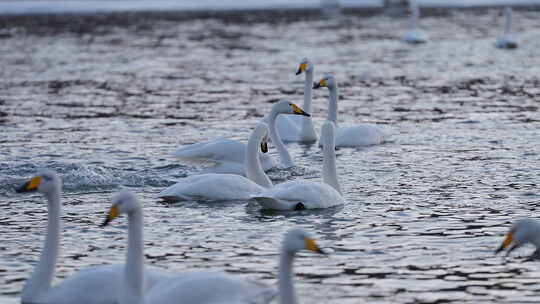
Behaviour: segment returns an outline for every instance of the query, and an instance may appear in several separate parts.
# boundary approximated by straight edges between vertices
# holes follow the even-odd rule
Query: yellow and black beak
[[[105,220],[104,221],[100,226],[100,227],[104,227],[108,225],[112,220],[119,216],[119,211],[117,206],[115,205],[113,205],[110,209]]]
[[[505,249],[509,247],[513,240],[513,236],[511,232],[509,232],[506,236],[505,240],[503,242],[499,248],[495,251],[495,254],[497,254],[504,250]]]
[[[318,82],[314,82],[313,89],[317,89],[321,87],[325,87],[327,86],[326,81],[325,79],[322,79]]]
[[[305,116],[310,117],[310,114],[309,114],[304,111],[299,107],[295,104],[291,104],[291,106],[293,109],[294,114],[299,115],[301,115]]]
[[[308,250],[321,254],[326,254],[317,244],[314,239],[309,238],[305,238],[305,248]]]
[[[15,191],[19,193],[27,192],[30,192],[37,191],[38,188],[42,180],[42,177],[38,176],[32,178]]]
[[[307,68],[307,64],[305,63],[301,63],[303,64],[300,64],[297,70],[296,75],[298,75],[305,71]]]

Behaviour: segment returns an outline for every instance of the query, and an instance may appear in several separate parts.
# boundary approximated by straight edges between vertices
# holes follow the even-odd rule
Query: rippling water
[[[461,12],[422,19],[422,27],[430,29],[431,43],[413,48],[398,41],[406,20],[375,16],[369,18],[351,17],[341,20],[310,20],[282,23],[265,19],[249,24],[216,18],[180,22],[154,17],[151,21],[135,18],[121,26],[97,25],[86,28],[82,23],[74,33],[61,27],[41,28],[9,28],[0,34],[0,211],[0,300],[14,303],[40,252],[47,214],[45,204],[39,195],[18,195],[13,189],[40,168],[55,168],[64,178],[62,250],[57,269],[57,281],[89,265],[123,262],[126,232],[126,218],[109,228],[98,228],[114,192],[124,186],[138,194],[144,204],[147,263],[175,271],[210,268],[275,282],[278,250],[282,234],[290,227],[301,226],[313,232],[324,246],[335,252],[328,257],[301,254],[295,263],[296,283],[302,303],[537,303],[540,299],[540,274],[538,262],[522,262],[531,248],[517,251],[516,257],[506,259],[493,255],[511,221],[519,217],[536,217],[540,199],[538,187],[540,158],[538,105],[540,100],[539,71],[540,26],[536,12],[515,12],[516,26],[522,46],[513,52],[493,48],[501,24],[496,10],[471,13]],[[339,120],[343,124],[366,121],[380,124],[390,135],[390,142],[380,146],[338,150],[338,170],[347,204],[343,208],[295,213],[269,213],[250,202],[165,204],[156,199],[157,193],[180,178],[198,171],[167,156],[180,145],[225,136],[246,140],[252,127],[279,97],[302,103],[302,77],[294,77],[294,70],[302,56],[309,56],[316,65],[316,78],[324,72],[335,72],[340,83]],[[275,169],[270,174],[275,182],[301,178],[320,179],[322,154],[318,147],[293,144],[287,145],[298,166],[291,169]],[[314,91],[314,119],[319,128],[325,118],[327,91]]]

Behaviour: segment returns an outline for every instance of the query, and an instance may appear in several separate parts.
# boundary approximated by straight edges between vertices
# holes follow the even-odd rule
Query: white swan
[[[317,139],[317,135],[314,128],[311,117],[294,116],[286,115],[280,115],[277,119],[276,125],[278,133],[285,142],[315,142]],[[314,67],[310,60],[304,57],[301,61],[296,73],[297,76],[303,72],[305,73],[304,92],[304,101],[302,109],[308,113],[312,113],[311,105],[312,101],[312,90]]]
[[[250,196],[265,209],[282,210],[294,210],[324,208],[345,204],[344,200],[342,196],[337,176],[334,138],[335,130],[334,123],[330,121],[326,121],[322,129],[321,137],[324,138],[323,151],[324,156],[323,161],[323,182],[313,182],[305,180],[299,180],[284,182],[260,193]]]
[[[532,244],[537,248],[531,257],[534,258],[540,258],[540,221],[533,219],[522,219],[515,222],[510,229],[500,247],[496,250],[495,255],[507,248],[506,255],[526,244]]]
[[[43,194],[48,202],[47,207],[48,211],[47,232],[44,244],[38,264],[34,268],[32,275],[26,282],[21,293],[21,303],[30,303],[69,304],[77,303],[96,304],[111,304],[116,302],[116,292],[124,265],[117,265],[92,267],[77,273],[56,286],[52,287],[52,282],[60,248],[59,248],[61,224],[60,220],[61,208],[60,197],[62,185],[61,180],[55,172],[46,169],[34,177],[16,191],[25,192],[37,191]],[[148,288],[159,279],[163,278],[162,274],[155,270],[146,270],[147,274]]]
[[[142,270],[144,264],[142,207],[133,194],[125,191],[117,195],[102,227],[108,224],[121,214],[128,214],[128,241],[126,265],[118,300],[118,304],[173,304],[180,303],[184,304],[255,303],[269,303],[276,294],[275,289],[260,283],[219,272],[204,271],[200,272],[187,272],[179,276],[162,279],[150,289],[145,291],[143,287],[145,275]],[[278,282],[279,297],[282,304],[290,304],[297,303],[292,282],[292,263],[296,252],[305,249],[319,253],[324,253],[307,233],[300,229],[291,229],[285,236],[280,255]]]
[[[320,81],[314,84],[314,88],[327,87],[329,91],[329,103],[327,120],[332,121],[336,126],[336,134],[335,143],[336,147],[347,147],[366,146],[379,144],[384,141],[384,134],[377,126],[370,124],[357,124],[352,126],[342,127],[338,126],[337,121],[337,114],[338,86],[334,75],[326,74]],[[322,134],[319,143],[321,146],[324,142]]]
[[[259,144],[265,144],[268,131],[266,123],[260,122],[250,136],[246,149],[245,165],[247,178],[239,175],[229,174],[220,174],[214,173],[195,175],[184,178],[177,183],[167,188],[157,195],[159,197],[171,201],[196,200],[244,200],[249,199],[250,195],[263,191],[266,188],[272,187],[272,183],[263,170],[258,156]]]
[[[418,28],[417,24],[420,16],[420,11],[416,2],[416,0],[409,0],[408,2],[411,15],[410,15],[408,31],[402,36],[402,41],[406,43],[415,44],[426,43],[429,39],[428,34]]]
[[[229,139],[219,139],[217,140],[207,141],[186,146],[175,151],[172,155],[186,162],[202,164],[207,163],[214,163],[215,166],[207,168],[203,173],[225,173],[245,175],[244,161],[245,157],[246,145],[238,141]],[[270,113],[263,119],[274,129],[275,121],[279,114],[287,114],[311,116],[294,104],[286,100],[281,100],[273,105]],[[284,167],[288,167],[295,166],[281,140],[278,141],[275,135],[272,135],[272,141],[276,144],[281,161]],[[271,159],[267,156],[261,156],[262,166],[265,171],[273,167]]]
[[[498,38],[496,43],[496,47],[500,48],[513,49],[518,47],[518,43],[511,32],[512,18],[512,8],[506,6],[504,10],[505,20],[504,33]]]
[[[201,142],[182,147],[171,154],[173,156],[179,158],[182,162],[197,165],[211,164],[212,166],[206,168],[201,171],[202,174],[209,173],[213,173],[236,174],[245,176],[245,171],[244,164],[246,145],[239,141],[226,138],[219,139]],[[266,171],[274,167],[272,160],[268,155],[259,153],[263,168]]]

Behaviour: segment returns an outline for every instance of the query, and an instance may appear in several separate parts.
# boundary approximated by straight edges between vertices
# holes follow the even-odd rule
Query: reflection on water
[[[2,302],[15,300],[39,253],[46,218],[45,205],[39,195],[17,195],[12,189],[42,166],[60,171],[65,182],[62,251],[57,268],[58,281],[88,265],[123,262],[126,225],[111,227],[106,235],[99,226],[113,192],[122,186],[134,190],[144,203],[147,262],[174,271],[205,268],[221,269],[275,283],[280,236],[290,227],[300,226],[312,231],[332,254],[325,257],[302,253],[295,264],[300,298],[321,303],[480,303],[530,303],[540,301],[540,274],[536,262],[523,262],[523,258],[503,258],[492,254],[513,219],[537,214],[539,195],[537,183],[539,166],[538,123],[539,28],[536,13],[516,12],[521,44],[518,50],[509,52],[492,48],[498,32],[497,10],[481,14],[462,12],[422,20],[434,41],[415,48],[398,42],[405,21],[381,16],[347,19],[343,22],[311,20],[284,24],[257,23],[251,24],[225,23],[219,19],[196,20],[179,23],[156,18],[150,27],[135,22],[130,26],[69,33],[40,27],[40,35],[15,29],[2,36],[0,115],[1,128],[0,163],[0,279]],[[262,212],[253,202],[165,204],[156,200],[158,191],[198,169],[180,164],[168,155],[180,145],[225,136],[246,140],[252,127],[269,109],[273,101],[285,97],[301,104],[302,78],[293,76],[297,64],[306,55],[316,64],[314,73],[335,72],[340,83],[339,119],[342,124],[364,121],[379,123],[391,136],[390,142],[380,146],[338,150],[338,169],[347,205],[341,208],[296,213]],[[302,178],[320,179],[322,155],[318,147],[293,144],[287,145],[298,167],[269,172],[274,182]],[[326,91],[314,91],[314,118],[318,131],[326,114]],[[516,255],[527,255],[530,248],[518,251]]]

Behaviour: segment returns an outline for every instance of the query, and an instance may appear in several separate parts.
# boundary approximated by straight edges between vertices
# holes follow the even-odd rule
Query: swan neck
[[[411,29],[415,29],[417,28],[417,24],[420,17],[420,12],[417,4],[416,3],[416,2],[411,0],[410,2],[409,0],[409,7],[411,12],[410,23],[410,27]]]
[[[335,145],[335,138],[333,132],[332,132],[331,136],[325,136],[323,139],[323,182],[329,185],[341,194],[339,182],[337,174],[336,162]]]
[[[332,121],[336,126],[337,128],[337,111],[338,111],[337,107],[338,91],[337,86],[331,86],[333,87],[328,87],[329,91],[329,104],[327,120]]]
[[[128,240],[126,264],[124,274],[122,294],[120,304],[140,304],[144,303],[144,296],[143,292],[144,280],[144,275],[143,271],[144,265],[144,257],[143,248],[144,244],[143,235],[143,218],[142,209],[138,209],[128,214]]]
[[[271,181],[266,174],[262,168],[259,155],[259,150],[261,139],[257,134],[253,133],[250,137],[247,144],[246,149],[245,167],[246,173],[247,178],[252,181],[263,187],[268,189],[272,187],[273,185]]]
[[[313,68],[305,71],[305,80],[304,93],[304,97],[303,110],[307,112],[308,113],[312,114],[311,103],[312,105],[312,100],[313,80]]]
[[[48,203],[47,205],[48,215],[45,242],[41,252],[39,261],[30,278],[25,285],[22,292],[22,302],[38,302],[40,297],[44,295],[51,287],[52,280],[54,275],[54,270],[59,253],[59,248],[61,224],[61,211],[60,194],[61,190],[59,185],[50,192],[44,194]]]
[[[273,109],[268,120],[269,130],[269,134],[272,141],[276,147],[282,163],[286,168],[293,167],[294,163],[289,153],[286,148],[277,132],[276,125],[276,119],[279,114]]]
[[[278,274],[278,286],[279,290],[280,304],[296,304],[296,298],[293,284],[292,279],[292,264],[294,259],[294,255],[283,248],[280,256],[280,260]]]
[[[509,34],[511,30],[512,18],[512,9],[508,7],[506,7],[505,10],[505,23],[504,32],[505,34]]]

